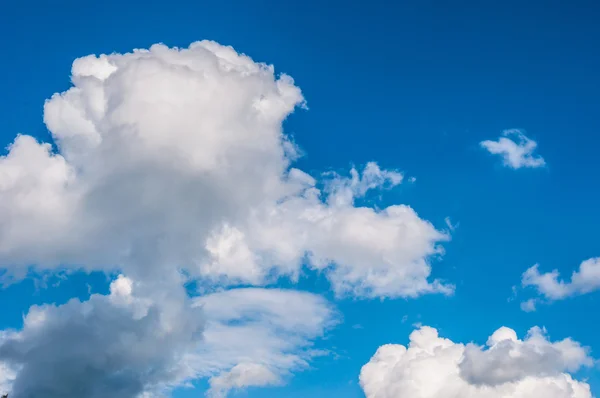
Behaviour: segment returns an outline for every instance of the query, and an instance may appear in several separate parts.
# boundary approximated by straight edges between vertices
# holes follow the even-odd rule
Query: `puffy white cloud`
[[[306,368],[311,358],[324,352],[312,349],[312,342],[337,322],[338,316],[334,308],[320,296],[296,291],[250,288],[214,293],[191,301],[183,291],[165,294],[121,276],[112,282],[109,296],[94,295],[86,302],[73,300],[62,306],[32,306],[24,320],[24,328],[19,331],[4,331],[0,336],[0,388],[11,393],[11,397],[20,398],[35,396],[70,398],[110,396],[121,397],[161,396],[174,387],[199,378],[210,378],[210,397],[225,397],[230,390],[247,387],[283,384],[292,372]]]
[[[600,289],[600,257],[587,259],[581,263],[578,270],[573,272],[569,282],[561,281],[559,271],[555,270],[545,273],[540,273],[538,264],[531,267],[523,273],[521,282],[524,287],[530,286],[535,288],[542,296],[549,300],[560,300],[572,296],[586,294]]]
[[[504,165],[514,169],[518,169],[523,167],[534,168],[545,166],[545,161],[541,156],[533,154],[537,146],[536,141],[532,140],[525,136],[522,130],[516,129],[504,130],[501,137],[496,141],[486,140],[479,143],[482,147],[492,154],[499,155],[503,158]]]
[[[594,362],[588,355],[587,349],[583,347],[578,343],[568,339],[553,343],[548,341],[544,330],[537,327],[530,329],[525,340],[519,341],[515,332],[511,329],[504,327],[494,333],[488,340],[487,344],[489,349],[484,350],[480,347],[472,344],[466,346],[463,359],[459,366],[463,378],[472,384],[494,386],[511,382],[517,382],[527,377],[536,377],[553,376],[565,370],[573,372],[578,370],[582,365],[591,366]]]
[[[282,122],[296,107],[305,104],[301,91],[287,75],[276,76],[272,66],[261,64],[220,44],[203,40],[181,50],[160,45],[131,53],[82,57],[72,64],[72,88],[49,99],[44,106],[44,120],[58,147],[58,152],[28,136],[18,136],[0,162],[0,260],[14,274],[33,264],[48,268],[70,266],[92,269],[119,269],[135,280],[177,280],[180,270],[209,284],[265,284],[281,276],[297,277],[303,264],[326,273],[336,293],[372,297],[410,297],[433,292],[452,293],[453,286],[430,280],[430,260],[443,252],[440,244],[450,238],[406,205],[394,205],[381,210],[354,205],[355,200],[368,194],[369,190],[393,187],[404,179],[400,172],[384,170],[370,162],[361,172],[352,168],[349,178],[329,173],[316,179],[291,166],[299,152],[282,129]]]
[[[280,385],[294,371],[306,368],[310,359],[326,353],[312,348],[312,341],[338,322],[339,316],[333,307],[322,297],[304,292],[275,289],[246,288],[230,290],[201,297],[196,300],[196,305],[204,310],[207,320],[204,338],[189,364],[198,374],[210,377],[210,395],[214,397],[224,397],[230,390],[251,386]]]
[[[436,329],[425,326],[411,333],[408,347],[392,344],[381,346],[361,371],[360,382],[367,398],[411,397],[416,398],[527,398],[534,397],[557,398],[592,398],[590,387],[585,383],[576,381],[567,373],[592,364],[586,348],[570,339],[554,342],[549,341],[544,331],[538,328],[532,328],[524,340],[519,340],[515,331],[505,327],[499,329],[487,340],[487,349],[471,344],[465,345],[440,337]]]
[[[19,278],[32,266],[49,271],[66,268],[123,272],[126,276],[113,281],[109,296],[94,295],[87,301],[30,308],[22,330],[4,333],[0,339],[0,383],[12,386],[12,398],[44,395],[49,397],[156,396],[190,379],[209,377],[212,396],[225,396],[231,389],[284,383],[291,373],[307,367],[311,358],[325,353],[312,348],[312,342],[336,321],[335,311],[321,298],[306,293],[257,289],[233,290],[202,296],[193,305],[182,286],[182,274],[210,292],[234,284],[263,285],[282,277],[297,278],[304,266],[327,275],[336,294],[364,297],[412,297],[427,293],[452,293],[454,286],[430,278],[432,260],[443,254],[442,244],[450,238],[404,204],[379,209],[356,204],[375,190],[386,190],[403,182],[402,173],[369,163],[346,176],[335,173],[311,176],[292,166],[300,152],[281,126],[286,117],[305,102],[301,92],[291,78],[215,42],[202,41],[183,49],[157,45],[130,53],[83,57],[72,63],[72,88],[52,96],[44,105],[44,120],[58,149],[26,135],[17,136],[0,162],[0,265]]]

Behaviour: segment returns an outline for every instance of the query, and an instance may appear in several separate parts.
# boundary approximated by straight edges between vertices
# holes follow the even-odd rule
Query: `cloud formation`
[[[520,308],[525,312],[535,312],[536,310],[537,300],[535,299],[530,299],[525,301],[520,304]]]
[[[504,130],[501,137],[497,141],[487,140],[481,142],[480,145],[490,153],[496,155],[501,155],[504,165],[513,169],[526,168],[536,168],[545,166],[545,160],[541,156],[533,154],[537,146],[537,142],[526,137],[523,131],[518,129]]]
[[[236,285],[265,285],[285,276],[295,281],[305,267],[325,274],[337,296],[374,297],[414,297],[429,293],[452,294],[454,286],[431,278],[431,262],[443,254],[443,244],[451,238],[403,203],[379,209],[356,204],[373,191],[391,189],[404,181],[401,171],[382,169],[375,161],[341,174],[331,172],[312,176],[292,166],[300,151],[283,129],[283,121],[298,107],[304,106],[303,94],[290,77],[218,43],[203,41],[182,49],[157,45],[130,53],[82,57],[73,62],[70,90],[53,95],[44,105],[44,120],[55,142],[43,143],[28,135],[18,135],[0,160],[0,261],[8,276],[23,277],[31,267],[49,272],[67,268],[123,273],[111,285],[109,295],[94,294],[87,300],[31,308],[20,331],[3,331],[0,337],[0,386],[10,386],[12,398],[36,396],[74,398],[158,396],[195,378],[209,378],[211,396],[221,398],[237,388],[283,384],[293,372],[306,368],[312,358],[326,353],[311,346],[338,319],[333,308],[322,298],[306,293],[254,288],[227,290]],[[191,300],[182,284],[194,280],[203,292],[213,292]]]
[[[569,297],[589,293],[600,289],[600,257],[586,259],[580,265],[578,270],[573,272],[571,276],[571,280],[566,282],[560,278],[560,273],[556,270],[544,273],[540,273],[538,264],[536,264],[525,271],[522,276],[521,282],[523,287],[534,287],[538,293],[548,300],[560,300]]]
[[[202,41],[182,50],[159,45],[132,53],[82,57],[74,61],[72,69],[73,88],[51,97],[44,106],[44,120],[59,150],[25,135],[18,136],[0,162],[0,261],[19,277],[31,263],[42,269],[69,266],[89,269],[120,270],[135,280],[177,280],[181,268],[191,277],[211,286],[243,284],[262,285],[282,276],[297,278],[303,266],[325,272],[337,294],[365,297],[412,297],[427,293],[452,293],[453,286],[429,279],[432,259],[444,253],[441,244],[450,238],[406,205],[393,205],[381,210],[354,205],[371,190],[390,188],[403,182],[403,174],[369,163],[361,170],[352,169],[349,176],[330,173],[315,178],[291,166],[299,153],[291,139],[283,132],[282,121],[305,101],[301,92],[288,75],[276,76],[273,68],[214,42]]]
[[[566,372],[573,372],[584,366],[591,366],[593,361],[588,354],[588,350],[570,339],[554,342],[549,341],[543,329],[533,327],[524,340],[519,340],[514,330],[504,327],[499,329],[488,339],[486,348],[470,344],[464,345],[438,336],[437,329],[425,326],[411,333],[408,347],[392,344],[381,346],[360,372],[360,384],[368,398],[388,398],[404,396],[418,398],[527,398],[534,397],[557,398],[592,398],[589,385],[575,380]]]
[[[136,397],[145,392],[152,392],[156,395],[173,383],[181,382],[190,376],[184,365],[184,359],[188,351],[193,350],[202,333],[204,322],[200,309],[193,308],[184,291],[146,290],[143,285],[135,286],[130,279],[121,276],[111,283],[109,296],[92,295],[88,301],[82,302],[74,299],[61,306],[47,305],[30,307],[21,331],[5,332],[0,341],[0,360],[14,371],[10,396],[17,398],[35,397],[72,398],[109,396],[120,398]]]
[[[335,325],[340,319],[335,309],[322,297],[305,292],[274,289],[246,288],[216,293],[196,299],[195,306],[202,308],[207,318],[207,322],[203,340],[190,363],[198,374],[210,377],[210,387],[209,396],[214,397],[225,397],[230,390],[253,386],[283,385],[292,372],[308,368],[310,358],[326,354],[312,347],[312,341],[322,336],[324,332]]]
[[[73,300],[62,306],[45,305],[32,307],[25,318],[23,330],[2,332],[0,336],[0,387],[14,398],[37,397],[57,398],[167,396],[172,388],[194,379],[209,378],[211,388],[208,395],[212,397],[225,397],[230,390],[247,387],[284,384],[292,372],[307,368],[310,360],[323,352],[312,348],[313,341],[338,322],[338,315],[332,305],[319,296],[308,293],[275,289],[248,288],[215,293],[192,300],[182,291],[176,295],[147,290],[143,284],[135,284],[129,279],[122,276],[111,283],[109,296],[92,295],[88,301]]]

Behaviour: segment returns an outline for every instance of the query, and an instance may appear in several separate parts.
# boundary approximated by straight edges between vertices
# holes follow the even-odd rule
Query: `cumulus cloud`
[[[537,142],[526,137],[523,131],[518,129],[504,130],[501,137],[497,141],[485,140],[479,144],[490,153],[496,155],[501,155],[504,165],[513,169],[525,168],[535,168],[545,166],[545,161],[541,156],[533,154],[537,146]]]
[[[0,360],[15,372],[11,382],[11,398],[27,397],[70,398],[110,396],[115,397],[135,397],[144,392],[153,392],[157,395],[172,383],[177,383],[189,376],[182,361],[188,351],[193,349],[202,332],[204,322],[200,310],[192,306],[184,291],[146,291],[143,285],[135,286],[131,280],[121,276],[111,284],[109,296],[92,295],[88,301],[82,302],[74,299],[61,306],[47,305],[31,307],[25,319],[22,330],[10,332],[6,331],[0,340]]]
[[[327,275],[336,294],[363,297],[414,297],[428,293],[452,294],[454,286],[431,278],[431,263],[441,255],[449,235],[418,215],[409,205],[397,204],[380,209],[359,204],[374,191],[391,189],[405,180],[401,171],[382,169],[375,161],[347,172],[310,175],[292,166],[301,152],[282,128],[284,120],[297,108],[305,106],[302,93],[290,77],[218,43],[202,41],[183,49],[157,45],[130,53],[82,57],[73,63],[70,90],[53,95],[44,105],[44,119],[54,143],[43,143],[28,135],[18,135],[0,160],[0,258],[4,276],[23,277],[32,266],[45,272],[67,269],[117,271],[126,275],[112,282],[109,295],[92,295],[88,301],[30,308],[22,330],[3,332],[0,338],[0,383],[11,386],[13,397],[120,397],[157,396],[194,378],[208,378],[214,398],[237,388],[285,383],[292,372],[306,368],[311,358],[324,353],[311,345],[336,319],[335,311],[322,298],[304,293],[254,288],[220,291],[235,285],[265,285],[285,276],[295,281],[305,267]],[[214,292],[192,301],[182,285],[193,279],[203,292]]]
[[[89,56],[75,60],[72,69],[73,88],[54,95],[44,105],[44,120],[58,147],[57,151],[27,135],[18,136],[0,162],[0,261],[14,275],[31,265],[48,268],[68,266],[110,270],[117,268],[136,280],[177,280],[181,268],[191,277],[213,285],[249,284],[262,285],[284,275],[296,279],[303,265],[326,273],[336,293],[370,297],[411,297],[430,292],[452,293],[453,286],[431,279],[431,261],[443,252],[441,244],[450,238],[406,205],[394,205],[380,210],[354,204],[371,190],[389,188],[401,183],[404,175],[371,163],[347,176],[330,173],[313,177],[291,166],[300,153],[282,128],[282,122],[295,108],[305,103],[301,92],[288,75],[275,76],[274,69],[215,42],[203,41],[182,49],[156,45],[133,53]]]
[[[533,327],[524,340],[519,340],[515,331],[505,327],[499,329],[488,339],[486,348],[470,344],[465,345],[440,337],[436,329],[425,326],[411,333],[408,347],[392,344],[381,346],[367,364],[363,366],[360,375],[360,384],[368,398],[389,398],[403,396],[418,398],[519,398],[539,397],[554,398],[592,398],[589,386],[585,383],[574,380],[568,372],[577,371],[580,367],[592,365],[593,361],[589,356],[587,348],[570,339],[554,342],[549,341],[543,329]]]
[[[191,300],[182,292],[178,296],[145,290],[145,286],[122,276],[112,282],[109,296],[94,295],[86,302],[73,300],[62,306],[45,305],[32,307],[25,318],[22,331],[4,331],[0,338],[0,387],[16,398],[36,396],[70,398],[109,396],[113,397],[166,396],[171,388],[193,379],[210,378],[210,397],[225,397],[230,390],[247,387],[283,384],[292,372],[308,367],[310,359],[324,353],[312,348],[312,342],[338,321],[337,313],[326,300],[313,294],[286,290],[250,288],[216,293]]]
[[[589,293],[600,289],[600,257],[587,259],[581,263],[578,270],[573,272],[570,281],[566,282],[560,279],[560,273],[556,270],[544,273],[540,273],[538,264],[536,264],[525,271],[522,276],[521,282],[524,287],[533,287],[545,298],[549,300],[560,300],[569,297]]]
[[[544,331],[538,327],[531,328],[523,341],[518,340],[515,332],[511,329],[504,327],[495,332],[488,340],[487,344],[489,348],[485,350],[478,346],[469,343],[465,348],[464,356],[459,366],[463,378],[471,384],[493,386],[522,380],[528,377],[541,377],[554,376],[564,371],[576,372],[581,366],[591,366],[594,362],[588,355],[587,350],[578,343],[568,339],[553,343],[548,341]]]

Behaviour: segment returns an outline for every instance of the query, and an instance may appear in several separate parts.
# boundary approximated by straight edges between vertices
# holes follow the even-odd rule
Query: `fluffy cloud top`
[[[367,398],[411,397],[416,398],[527,398],[534,397],[557,398],[592,398],[589,386],[585,383],[574,380],[567,372],[591,365],[593,361],[588,355],[587,349],[570,339],[554,342],[549,341],[543,330],[533,327],[524,340],[519,340],[514,330],[504,327],[499,329],[487,340],[487,349],[471,344],[464,345],[438,336],[437,330],[425,326],[411,333],[408,347],[391,344],[380,347],[372,358],[361,370],[360,382]]]
[[[125,275],[112,282],[109,295],[92,295],[89,300],[31,308],[20,331],[4,331],[0,336],[0,386],[11,386],[11,398],[36,396],[74,398],[158,396],[190,379],[209,378],[212,397],[223,397],[236,388],[283,384],[292,372],[305,368],[312,358],[325,352],[312,348],[312,342],[337,321],[335,312],[324,299],[305,293],[254,288],[219,291],[234,284],[263,285],[282,277],[297,278],[305,265],[328,276],[335,294],[363,297],[413,297],[427,293],[452,293],[453,286],[431,278],[431,260],[441,255],[449,234],[438,230],[406,204],[378,209],[355,204],[371,191],[389,189],[403,182],[402,172],[382,169],[374,161],[347,174],[327,173],[314,177],[292,166],[299,152],[281,125],[305,100],[291,78],[215,42],[202,41],[183,49],[157,45],[130,53],[83,57],[72,63],[72,88],[52,96],[44,105],[44,120],[58,148],[26,135],[17,136],[0,163],[0,262],[10,275],[23,276],[31,266],[51,271],[65,267],[121,272]],[[183,287],[183,275],[215,293],[191,300]]]
[[[490,153],[496,155],[501,155],[504,165],[513,169],[518,169],[523,167],[530,168],[544,167],[545,161],[541,156],[533,154],[537,146],[537,143],[525,136],[522,130],[516,129],[504,130],[501,137],[497,141],[485,140],[479,144]]]
[[[545,273],[539,273],[539,265],[535,265],[525,271],[522,276],[522,285],[525,287],[530,286],[535,287],[538,292],[544,297],[549,300],[560,300],[572,296],[584,294],[600,289],[600,257],[596,258],[591,258],[582,262],[579,267],[579,270],[573,272],[570,281],[566,282],[560,279],[560,273],[556,270]]]
[[[15,275],[31,264],[49,268],[68,265],[90,269],[119,269],[135,280],[177,280],[179,271],[213,285],[248,284],[261,285],[281,276],[297,277],[303,264],[326,273],[336,293],[370,297],[411,297],[430,292],[452,293],[453,286],[429,280],[431,259],[443,252],[440,244],[449,238],[406,205],[394,205],[381,210],[356,206],[355,201],[371,190],[392,187],[402,182],[401,172],[383,170],[371,162],[362,170],[351,169],[349,177],[329,173],[316,179],[291,166],[299,152],[282,129],[282,122],[296,107],[304,104],[303,95],[288,75],[275,76],[273,68],[211,41],[202,41],[182,50],[159,45],[132,53],[82,57],[72,64],[72,88],[49,99],[44,106],[44,120],[58,147],[58,152],[29,136],[18,136],[0,162],[0,260]]]
[[[310,359],[323,353],[311,348],[313,340],[323,335],[324,331],[336,323],[337,315],[331,305],[319,296],[301,292],[252,288],[216,293],[190,301],[182,290],[180,295],[164,295],[124,277],[120,277],[112,283],[109,296],[94,295],[86,302],[73,300],[62,306],[31,307],[21,331],[5,331],[0,337],[0,387],[16,398],[44,396],[49,398],[116,397],[161,396],[175,386],[196,378],[210,378],[210,397],[225,397],[230,390],[246,387],[282,384],[291,372],[306,368]]]

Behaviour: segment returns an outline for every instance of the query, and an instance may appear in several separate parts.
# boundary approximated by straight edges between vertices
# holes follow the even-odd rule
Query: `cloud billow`
[[[452,294],[455,286],[431,278],[431,260],[443,254],[443,244],[451,238],[403,203],[379,209],[355,204],[371,191],[389,189],[402,183],[404,175],[371,162],[344,175],[334,173],[312,176],[292,166],[300,151],[282,129],[282,122],[305,101],[292,78],[218,43],[203,40],[182,49],[159,45],[130,53],[82,57],[72,63],[72,88],[52,96],[44,105],[44,120],[58,149],[27,135],[18,135],[0,160],[0,263],[12,277],[23,278],[32,265],[38,270],[81,269],[120,273],[108,295],[93,294],[88,300],[30,308],[21,329],[0,331],[0,388],[11,389],[11,398],[39,396],[73,398],[160,396],[196,378],[209,378],[211,396],[223,396],[238,388],[281,384],[322,352],[311,345],[338,321],[336,312],[328,302],[315,294],[261,288],[233,289],[236,285],[264,286],[284,276],[295,282],[304,267],[325,273],[336,295],[364,298],[411,297],[432,293]],[[192,279],[200,282],[212,292],[192,301],[182,285]]]
[[[204,40],[182,50],[159,45],[129,53],[78,58],[72,66],[72,88],[49,99],[44,106],[44,119],[60,151],[54,153],[49,145],[25,135],[18,136],[0,162],[0,215],[5,222],[0,227],[0,260],[15,274],[30,264],[50,268],[68,265],[88,269],[118,269],[136,280],[175,278],[180,268],[191,276],[222,285],[248,284],[262,285],[284,275],[296,279],[302,266],[326,272],[337,294],[373,297],[412,297],[432,292],[451,293],[453,286],[429,279],[431,259],[443,252],[441,244],[450,238],[406,205],[393,205],[381,210],[355,206],[354,202],[371,190],[389,188],[401,183],[404,175],[369,162],[363,170],[352,169],[349,177],[330,173],[317,179],[292,166],[299,152],[282,129],[282,121],[305,101],[301,92],[288,75],[275,76],[273,67],[258,63],[228,47]]]
[[[488,339],[486,348],[471,344],[462,344],[440,337],[436,329],[424,326],[411,333],[409,347],[393,344],[381,346],[367,364],[363,366],[360,375],[360,383],[367,398],[413,397],[418,398],[527,398],[534,397],[557,398],[592,398],[589,384],[573,379],[569,372],[575,372],[582,367],[592,366],[594,362],[589,355],[589,349],[568,338],[561,341],[551,342],[543,329],[533,327],[525,339],[520,340],[514,330],[502,326]]]
[[[252,288],[236,289],[205,295],[192,300],[182,290],[164,289],[157,292],[156,287],[134,282],[122,275],[111,283],[109,295],[94,294],[86,301],[72,300],[61,306],[47,305],[30,307],[21,330],[3,332],[0,337],[0,387],[11,392],[11,398],[25,398],[42,396],[50,398],[115,397],[167,397],[173,388],[201,378],[208,378],[210,384],[209,397],[224,397],[232,390],[253,386],[283,385],[293,372],[305,369],[312,358],[327,353],[313,348],[313,342],[339,322],[339,315],[332,305],[318,295],[290,290]]]
[[[25,319],[22,330],[8,333],[0,338],[0,361],[15,371],[13,376],[11,397],[20,398],[38,397],[59,398],[97,397],[108,396],[122,398],[138,396],[143,393],[153,391],[158,394],[171,383],[184,380],[189,376],[184,365],[184,358],[194,347],[204,328],[204,320],[199,309],[192,307],[188,299],[181,297],[173,297],[173,292],[145,294],[139,295],[130,280],[122,276],[112,282],[109,295],[92,295],[88,301],[81,302],[75,299],[61,306],[47,305],[31,307]]]

